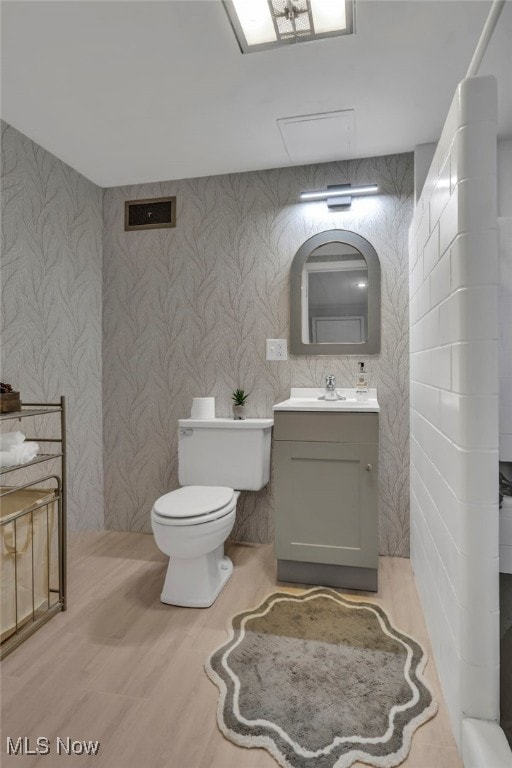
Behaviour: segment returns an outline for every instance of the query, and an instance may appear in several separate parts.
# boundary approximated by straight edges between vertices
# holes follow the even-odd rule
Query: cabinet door
[[[276,441],[274,445],[276,555],[278,559],[372,568],[378,566],[377,527],[377,444],[365,444],[287,441]]]

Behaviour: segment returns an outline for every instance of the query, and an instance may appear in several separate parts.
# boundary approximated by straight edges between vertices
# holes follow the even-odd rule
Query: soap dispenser
[[[359,370],[358,371],[356,385],[356,394],[359,398],[363,399],[368,396],[369,386],[368,372],[365,369],[365,362],[359,362],[358,365]]]

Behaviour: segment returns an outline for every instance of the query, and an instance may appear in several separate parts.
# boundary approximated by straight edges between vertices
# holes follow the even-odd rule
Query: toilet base
[[[170,558],[169,564],[161,596],[161,602],[172,605],[187,607],[208,607],[212,605],[231,576],[233,571],[233,564],[229,557],[224,556],[224,546],[223,544],[211,552],[199,557],[183,559],[174,557]]]

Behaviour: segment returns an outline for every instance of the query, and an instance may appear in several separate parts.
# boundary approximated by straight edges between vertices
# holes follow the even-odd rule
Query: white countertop
[[[179,428],[196,428],[219,429],[227,428],[244,429],[270,429],[273,425],[273,418],[246,418],[241,420],[237,420],[229,418],[194,419],[190,418],[178,420]]]
[[[379,412],[380,408],[377,398],[377,392],[376,388],[370,388],[367,393],[357,393],[356,388],[336,388],[336,392],[346,399],[329,400],[321,399],[325,394],[325,388],[290,388],[290,398],[273,406],[273,411],[301,411],[324,412]]]

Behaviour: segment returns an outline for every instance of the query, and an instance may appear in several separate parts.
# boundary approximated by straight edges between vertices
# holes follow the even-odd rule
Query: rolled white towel
[[[9,451],[12,447],[21,445],[25,440],[25,436],[22,432],[18,431],[5,433],[0,435],[0,451]]]
[[[25,442],[20,445],[16,445],[9,449],[0,451],[0,466],[4,467],[9,466],[14,466],[26,463],[34,459],[39,451],[39,444],[34,442]]]

